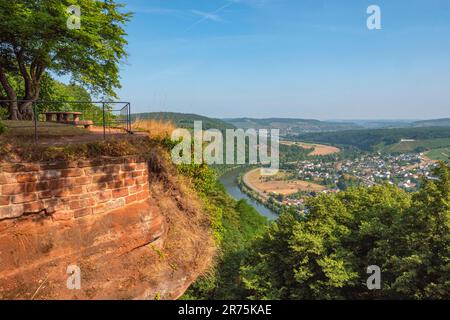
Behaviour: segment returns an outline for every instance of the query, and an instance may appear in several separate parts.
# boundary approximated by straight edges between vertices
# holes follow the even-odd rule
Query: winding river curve
[[[223,184],[226,190],[231,196],[237,200],[245,199],[251,205],[262,215],[266,217],[270,220],[274,220],[278,218],[277,214],[271,210],[267,208],[241,191],[238,185],[237,178],[242,173],[242,169],[238,169],[225,173],[220,179],[221,183]]]

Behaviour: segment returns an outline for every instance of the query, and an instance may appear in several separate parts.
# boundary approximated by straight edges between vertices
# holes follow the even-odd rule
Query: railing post
[[[36,106],[36,102],[33,101],[32,104],[33,115],[34,121],[34,129],[35,143],[39,142],[38,141],[37,124],[37,117]]]
[[[128,127],[128,133],[131,133],[132,129],[131,124],[131,106],[129,102],[128,105],[127,109],[128,119],[127,123]]]
[[[102,102],[102,106],[103,120],[103,137],[105,141],[106,139],[106,126],[105,109],[105,104],[106,103]]]

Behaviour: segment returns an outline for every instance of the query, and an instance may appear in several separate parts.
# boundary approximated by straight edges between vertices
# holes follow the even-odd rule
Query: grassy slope
[[[247,258],[249,249],[257,237],[261,235],[266,229],[268,222],[266,218],[262,216],[251,206],[244,200],[236,201],[227,194],[224,188],[220,183],[216,182],[205,187],[203,182],[209,180],[208,176],[212,173],[208,170],[199,172],[187,170],[195,176],[194,183],[204,203],[205,210],[209,212],[216,236],[219,240],[218,242],[220,254],[218,258],[216,266],[206,275],[191,286],[182,299],[241,299],[245,296],[239,274],[243,259]]]
[[[195,121],[203,121],[203,129],[216,129],[220,130],[229,129],[233,129],[234,126],[221,120],[207,117],[195,114],[189,114],[166,112],[153,112],[149,113],[140,113],[132,115],[132,120],[139,119],[151,119],[156,120],[171,121],[178,127],[192,129]]]
[[[413,141],[403,142],[399,142],[395,144],[390,145],[381,149],[382,152],[414,152],[419,148],[423,148],[427,150],[437,149],[446,147],[450,147],[450,138],[440,138],[438,139],[428,139]]]

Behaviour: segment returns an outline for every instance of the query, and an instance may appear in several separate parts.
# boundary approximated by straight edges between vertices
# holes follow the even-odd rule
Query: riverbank
[[[240,182],[240,178],[247,171],[242,168],[235,168],[237,169],[231,170],[220,176],[219,180],[224,186],[228,194],[235,199],[238,200],[244,199],[252,206],[262,215],[266,217],[270,220],[274,220],[278,219],[278,214],[273,210],[264,205],[256,198],[251,194],[250,190],[245,190]]]

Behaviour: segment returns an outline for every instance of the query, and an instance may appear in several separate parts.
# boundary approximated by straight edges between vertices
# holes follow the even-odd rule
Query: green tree
[[[120,87],[119,78],[119,62],[126,56],[125,47],[126,43],[123,25],[130,19],[130,14],[121,12],[122,5],[118,4],[111,0],[100,1],[96,0],[80,0],[76,3],[81,9],[81,29],[68,29],[67,22],[71,14],[68,9],[74,2],[66,0],[0,0],[0,83],[5,95],[2,99],[12,100],[9,106],[10,119],[26,119],[32,116],[30,108],[33,101],[40,97],[42,80],[47,70],[58,75],[70,75],[73,81],[82,85],[91,90],[95,94],[115,97],[115,89]],[[17,75],[22,79],[23,89],[18,89],[10,79],[17,79]],[[28,100],[28,102],[18,103],[18,99]]]
[[[387,288],[409,298],[422,299],[450,299],[450,168],[443,163],[434,172],[435,179],[423,180],[423,186],[412,198],[413,204],[402,218],[401,225],[401,236],[390,258],[386,264],[398,277]]]
[[[301,215],[290,212],[285,213],[271,226],[269,232],[253,247],[253,253],[241,267],[241,276],[249,298],[302,299],[446,299],[450,297],[450,168],[443,163],[434,171],[434,178],[424,180],[418,193],[409,194],[394,186],[385,185],[368,188],[354,188],[336,195],[323,195],[309,200],[306,205],[307,210]],[[366,270],[369,265],[378,265],[382,272],[382,289],[369,291],[366,286],[367,275]]]

